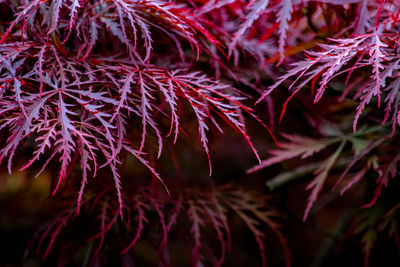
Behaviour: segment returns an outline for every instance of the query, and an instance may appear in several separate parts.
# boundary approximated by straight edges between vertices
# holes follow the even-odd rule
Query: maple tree
[[[217,163],[230,152],[217,151],[218,141],[235,131],[244,141],[233,155],[240,159],[248,174],[257,175],[260,181],[268,174],[267,187],[274,192],[291,187],[297,179],[312,176],[304,191],[310,191],[301,220],[306,222],[317,213],[320,200],[329,188],[335,199],[364,190],[365,201],[345,224],[351,236],[360,234],[365,266],[369,264],[372,251],[380,233],[387,231],[398,242],[397,222],[399,199],[384,191],[396,190],[396,184],[389,186],[390,180],[398,175],[400,155],[396,149],[400,122],[400,59],[398,54],[400,2],[392,0],[284,0],[136,1],[44,0],[22,1],[0,0],[0,162],[7,170],[11,180],[18,170],[42,180],[49,179],[50,202],[54,211],[36,232],[25,253],[26,260],[36,251],[44,262],[72,263],[95,265],[118,262],[123,265],[147,262],[132,251],[143,239],[156,251],[158,264],[164,266],[182,264],[222,266],[228,256],[238,254],[232,249],[241,230],[250,232],[259,251],[257,264],[267,265],[268,249],[274,241],[281,244],[279,264],[291,265],[291,243],[282,230],[289,220],[282,215],[289,212],[274,206],[274,195],[266,197],[264,192],[256,192],[242,179],[217,177],[236,174],[220,171],[235,167]],[[169,245],[177,239],[177,228],[191,236],[183,241],[189,248],[191,259],[181,260]],[[79,236],[67,236],[79,225],[97,225]],[[189,157],[197,145],[204,152]],[[62,245],[63,241],[75,244],[73,249]],[[225,150],[234,144],[222,141]],[[327,261],[323,252],[316,261]],[[282,168],[269,170],[279,163]],[[84,257],[74,256],[83,250]],[[247,159],[249,150],[255,155]]]

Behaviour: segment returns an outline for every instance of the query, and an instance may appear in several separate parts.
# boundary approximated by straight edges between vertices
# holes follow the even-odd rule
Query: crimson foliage
[[[396,1],[338,0],[279,0],[141,1],[119,0],[101,1],[79,0],[44,0],[22,1],[0,0],[0,126],[2,141],[0,160],[9,169],[36,170],[36,177],[53,168],[51,191],[53,196],[65,196],[58,215],[45,227],[37,232],[36,245],[46,259],[62,235],[64,228],[85,218],[99,225],[99,231],[76,242],[86,250],[85,262],[95,265],[103,261],[109,234],[118,229],[120,238],[117,245],[123,264],[128,265],[133,261],[131,250],[142,237],[152,218],[160,233],[155,239],[150,232],[148,239],[157,250],[160,265],[172,265],[168,236],[178,226],[190,224],[192,265],[222,265],[233,239],[231,218],[239,218],[254,237],[260,252],[261,264],[266,265],[264,225],[272,229],[283,247],[287,266],[291,263],[287,242],[277,222],[278,213],[266,203],[270,200],[238,186],[217,186],[208,180],[205,184],[181,177],[179,164],[180,156],[170,148],[181,140],[196,135],[208,161],[210,176],[213,172],[210,145],[228,126],[239,134],[254,153],[260,164],[249,169],[248,174],[284,161],[289,167],[267,182],[267,186],[282,185],[313,172],[314,177],[305,189],[311,190],[302,221],[314,213],[314,205],[327,185],[343,194],[364,180],[371,182],[373,191],[365,207],[373,209],[381,203],[379,198],[390,179],[398,175],[399,152],[391,150],[397,143],[398,134],[396,128],[400,123],[400,61],[398,53],[400,3]],[[363,212],[354,220],[355,234],[362,234],[366,265],[378,232],[395,222],[398,205],[392,198],[386,212]],[[269,147],[276,143],[276,149],[270,151],[271,155],[262,161],[246,129],[249,120],[265,129],[263,139],[268,139]],[[280,123],[285,118],[284,124],[274,128],[275,104],[285,95],[284,85],[290,93],[281,110]],[[257,92],[257,108],[266,102],[269,122],[265,124],[253,107],[250,98]],[[166,152],[176,168],[176,174],[164,171],[161,167]],[[299,119],[309,124],[303,132],[290,125]],[[302,115],[292,111],[288,101],[295,98],[303,104],[296,106]],[[219,248],[218,253],[207,234],[214,232]],[[278,143],[272,132],[272,128],[283,137],[287,140]],[[16,156],[32,153],[23,164]],[[139,165],[129,166],[135,159],[148,171],[143,171]],[[66,252],[59,262],[65,263],[70,260]],[[391,235],[398,238],[397,229],[390,230]],[[147,179],[130,178],[138,173]],[[368,107],[369,102],[375,102],[378,108]],[[310,88],[311,97],[301,91]],[[112,190],[108,183],[111,178],[114,185]],[[382,102],[385,106],[384,112],[379,109]],[[192,160],[184,165],[196,165]],[[331,174],[339,169],[340,175]],[[84,248],[89,241],[90,248]]]

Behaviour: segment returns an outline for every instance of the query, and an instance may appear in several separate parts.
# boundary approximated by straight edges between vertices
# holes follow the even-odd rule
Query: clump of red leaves
[[[60,162],[59,178],[53,191],[54,195],[68,175],[68,169],[79,160],[82,171],[82,184],[78,199],[79,208],[88,175],[95,176],[99,168],[109,167],[114,180],[121,211],[123,206],[119,169],[121,154],[130,153],[145,165],[163,183],[161,178],[145,158],[146,137],[150,131],[158,138],[158,158],[162,152],[164,136],[172,135],[175,143],[180,129],[181,103],[187,102],[193,111],[185,108],[184,112],[192,112],[197,121],[200,142],[209,155],[207,133],[212,126],[221,131],[218,121],[220,117],[239,131],[257,154],[246,132],[241,111],[253,114],[252,110],[241,103],[244,97],[236,95],[237,90],[231,86],[212,79],[198,72],[189,71],[188,66],[174,66],[176,58],[186,58],[183,49],[187,46],[194,48],[194,53],[209,53],[203,42],[219,46],[218,41],[198,23],[191,8],[182,5],[152,1],[115,1],[101,2],[61,1],[34,1],[16,6],[1,4],[13,18],[0,39],[1,102],[0,113],[3,117],[1,128],[10,132],[5,145],[0,151],[0,162],[7,157],[9,173],[11,172],[13,157],[24,140],[34,140],[36,148],[32,158],[21,169],[26,169],[36,162],[41,161],[40,174],[53,159]],[[175,58],[169,59],[161,66],[152,63],[152,54],[159,52],[152,36],[153,31],[175,44]],[[127,137],[133,126],[131,121],[141,121],[141,132],[139,140]],[[159,113],[171,121],[169,132],[163,132],[157,119]]]
[[[139,194],[126,198],[133,201],[132,206],[125,205],[120,171],[128,154],[132,155],[150,171],[149,177],[155,177],[163,184],[168,194],[168,188],[147,156],[156,144],[148,141],[150,135],[156,137],[157,157],[161,157],[164,139],[169,136],[176,142],[182,129],[180,117],[190,112],[197,122],[200,142],[208,157],[211,176],[211,166],[208,144],[208,132],[213,129],[223,132],[219,122],[224,121],[243,136],[258,158],[258,154],[247,134],[242,113],[246,113],[261,123],[250,108],[244,105],[245,95],[231,85],[210,77],[193,67],[193,61],[204,55],[218,60],[217,50],[223,46],[208,28],[209,21],[196,15],[206,11],[199,6],[160,1],[128,1],[36,0],[32,1],[0,1],[0,7],[2,11],[0,39],[0,128],[7,137],[0,151],[0,162],[6,160],[9,173],[13,168],[13,159],[21,150],[23,144],[28,144],[33,150],[33,156],[19,169],[38,168],[37,176],[55,162],[59,162],[58,175],[51,190],[53,195],[63,189],[77,163],[81,171],[81,183],[77,199],[77,215],[81,208],[86,185],[90,177],[95,177],[100,171],[113,179],[119,205],[101,209],[108,214],[102,214],[101,232],[98,236],[102,241],[105,233],[116,222],[117,214],[137,212],[137,231],[132,242],[123,252],[127,252],[138,240],[146,219],[145,210],[151,208],[159,214],[165,237],[161,243],[160,252],[166,244],[166,237],[174,222],[167,222],[161,211],[169,200],[175,207],[177,216],[183,204],[172,200],[151,198],[148,193]],[[220,211],[214,214],[214,203],[199,195],[199,199],[193,198],[185,200],[186,212],[193,224],[191,230],[195,238],[193,263],[200,262],[200,227],[204,222],[202,216],[208,215],[221,243],[221,255],[215,263],[220,266],[224,258],[229,232],[221,201],[218,205]],[[223,198],[248,225],[263,253],[262,233],[257,227],[258,221],[263,221],[278,229],[258,207],[250,202],[242,206],[237,192]],[[53,232],[46,255],[63,225],[73,218],[73,213],[65,211],[47,230]],[[254,213],[255,219],[242,212],[244,208]],[[165,127],[165,120],[169,120],[169,126]],[[214,196],[207,195],[213,202]]]

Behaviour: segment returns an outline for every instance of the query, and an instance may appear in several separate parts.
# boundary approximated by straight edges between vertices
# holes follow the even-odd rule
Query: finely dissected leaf
[[[58,182],[53,192],[55,194],[62,180],[67,177],[67,169],[69,164],[71,160],[71,156],[74,150],[74,142],[72,138],[71,132],[75,131],[75,127],[72,125],[72,121],[69,118],[68,114],[75,115],[75,113],[68,110],[68,104],[64,103],[63,97],[61,93],[59,93],[58,106],[59,111],[58,114],[58,121],[61,126],[61,130],[59,138],[55,142],[55,146],[57,146],[57,150],[61,155],[60,160],[61,164],[61,168],[59,177]]]
[[[51,22],[49,25],[50,28],[49,29],[48,34],[52,33],[56,28],[57,28],[60,14],[60,9],[62,8],[63,0],[56,0],[51,2],[51,12],[50,10],[51,19],[50,17]],[[70,13],[73,15],[73,12]]]
[[[362,150],[356,155],[355,155],[353,159],[343,172],[337,181],[334,187],[334,188],[339,184],[352,168],[358,162],[368,154],[368,153],[381,144],[386,140],[387,140],[387,137],[382,137],[384,138],[380,138],[376,141],[369,144]],[[353,179],[342,189],[341,194],[342,194],[361,178],[360,175],[363,175],[360,173],[365,173],[367,169],[362,169],[359,173],[355,175]]]
[[[379,176],[376,181],[377,185],[376,189],[374,191],[374,195],[370,202],[364,205],[364,207],[370,207],[375,204],[378,198],[381,194],[383,187],[383,186],[387,187],[390,178],[395,178],[398,174],[398,169],[397,167],[400,160],[400,153],[395,154],[394,152],[391,156],[392,156],[386,163],[379,167],[378,172]]]
[[[218,259],[217,263],[216,264],[217,266],[221,266],[224,260],[225,256],[227,243],[229,244],[230,240],[225,240],[224,232],[225,234],[225,231],[227,236],[229,232],[229,228],[226,223],[226,218],[224,214],[224,211],[222,207],[218,207],[219,205],[214,202],[210,203],[207,201],[199,201],[199,203],[202,207],[210,220],[213,228],[217,234],[217,237],[220,244],[221,250],[221,255]],[[216,204],[217,205],[212,205],[212,204]],[[228,237],[225,238],[228,239]]]
[[[204,220],[203,222],[202,215],[198,207],[194,204],[192,200],[188,200],[189,209],[188,210],[188,215],[191,221],[192,226],[191,227],[191,233],[193,236],[195,243],[192,255],[192,262],[196,265],[202,264],[201,261],[200,253],[201,243],[201,239],[200,226],[204,225]]]
[[[38,143],[38,149],[34,152],[34,156],[27,164],[23,166],[20,170],[23,170],[27,168],[33,164],[40,156],[41,155],[45,153],[47,146],[48,148],[52,147],[52,143],[56,138],[56,129],[57,125],[53,119],[53,123],[49,126],[42,123],[37,126],[37,130],[38,132],[43,131],[44,133],[45,134],[36,138],[36,142]],[[48,121],[46,124],[50,124],[51,122],[52,121]]]
[[[239,29],[235,34],[230,44],[229,45],[229,54],[231,54],[233,49],[246,31],[248,29],[252,26],[252,25],[259,17],[265,10],[268,6],[269,2],[269,0],[258,0],[257,2],[253,1],[251,5],[247,7],[251,9],[251,10],[247,16],[246,17],[244,22],[240,25]]]
[[[358,34],[363,34],[367,31],[366,30],[370,28],[370,24],[369,23],[370,17],[368,13],[368,1],[366,0],[361,0],[362,4],[359,6],[358,15],[357,20],[356,18],[355,32]]]
[[[136,199],[135,205],[134,207],[137,213],[137,217],[136,222],[137,220],[137,226],[135,235],[132,241],[127,248],[125,248],[122,252],[122,254],[124,254],[128,251],[134,246],[141,236],[141,232],[143,231],[144,227],[144,223],[146,223],[148,222],[146,217],[145,214],[145,209],[148,209],[149,207],[141,201],[138,199]]]
[[[71,3],[69,7],[70,9],[70,18],[68,26],[68,33],[64,41],[67,40],[71,33],[76,22],[77,17],[79,9],[80,7],[81,9],[80,1],[78,0],[70,0]]]
[[[327,179],[329,171],[335,163],[340,155],[346,143],[346,140],[343,140],[339,146],[336,150],[315,172],[316,176],[308,185],[306,189],[309,190],[313,189],[312,190],[310,195],[308,199],[308,202],[303,216],[303,220],[304,222],[307,218],[314,202],[317,200],[318,195],[322,189],[326,179]]]
[[[46,258],[50,252],[55,242],[57,237],[60,233],[62,229],[66,226],[67,222],[73,219],[73,211],[69,210],[64,210],[66,211],[61,212],[58,217],[56,217],[52,223],[46,227],[40,238],[38,246],[39,250],[44,241],[49,235],[50,237],[50,241],[49,239],[48,244],[44,254],[44,258]]]
[[[90,38],[87,44],[86,52],[85,53],[80,60],[83,61],[90,53],[94,47],[98,38],[98,26],[94,20],[90,25]]]
[[[116,222],[118,217],[118,209],[112,209],[111,203],[107,201],[103,201],[105,202],[100,203],[100,213],[98,217],[100,220],[100,224],[99,228],[100,232],[95,235],[91,237],[90,237],[88,241],[93,239],[100,238],[98,247],[97,248],[95,254],[96,255],[100,252],[101,248],[102,248],[105,237],[105,235],[111,228]]]
[[[357,112],[355,116],[353,127],[354,133],[356,130],[356,125],[359,117],[366,104],[368,104],[372,96],[378,96],[378,108],[381,102],[380,95],[381,94],[380,89],[381,85],[385,83],[385,78],[388,76],[386,75],[383,76],[379,71],[384,67],[381,63],[384,56],[382,49],[388,46],[381,42],[378,35],[373,36],[372,47],[369,52],[370,59],[368,63],[372,66],[372,77],[371,77],[374,81],[374,85],[371,83],[363,93],[368,92],[362,96],[361,99],[362,100],[360,104],[357,108]]]
[[[81,158],[81,162],[80,162],[82,170],[82,179],[77,201],[77,213],[79,213],[81,205],[82,205],[82,200],[85,186],[87,183],[88,173],[91,169],[89,162],[89,159],[93,161],[94,163],[94,176],[95,176],[97,168],[96,158],[95,153],[96,148],[90,141],[85,138],[90,136],[84,133],[80,133],[79,135],[78,133],[79,139],[79,145],[78,149],[80,150]]]
[[[326,147],[329,143],[322,140],[308,138],[308,137],[284,134],[283,136],[290,142],[279,144],[280,148],[279,150],[273,150],[269,151],[272,156],[261,162],[261,164],[250,169],[246,172],[251,173],[288,159],[294,158],[300,156],[301,158],[305,158],[310,156],[320,151]]]
[[[363,178],[365,174],[366,174],[368,170],[367,168],[364,168],[362,169],[354,175],[353,176],[350,181],[348,181],[346,185],[341,189],[340,194],[342,195],[355,184],[359,182],[361,178]]]
[[[284,56],[284,49],[286,38],[286,34],[289,27],[288,22],[289,22],[291,18],[291,14],[293,11],[293,7],[292,0],[282,0],[281,3],[282,7],[281,5],[279,12],[278,21],[280,23],[279,28],[279,47],[280,59],[279,63],[283,62]]]

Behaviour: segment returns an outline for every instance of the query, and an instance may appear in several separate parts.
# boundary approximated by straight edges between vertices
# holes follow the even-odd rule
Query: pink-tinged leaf
[[[9,137],[7,141],[7,145],[0,150],[0,163],[7,155],[8,157],[8,171],[11,175],[11,171],[12,161],[15,151],[20,144],[20,140],[22,140],[25,135],[30,133],[30,124],[24,117],[23,119],[16,120],[12,128],[12,133]]]
[[[61,7],[62,9],[63,0],[53,0],[51,4],[51,15],[49,27],[48,34],[50,34],[57,28],[59,20],[60,13]]]
[[[208,141],[206,133],[209,129],[209,123],[218,129],[219,126],[215,119],[210,115],[210,110],[214,111],[231,126],[239,131],[248,143],[258,158],[258,155],[249,137],[245,131],[245,127],[240,118],[240,110],[246,111],[247,113],[260,122],[251,109],[240,103],[243,97],[239,97],[226,93],[230,89],[229,85],[222,84],[207,78],[205,75],[200,75],[199,73],[181,74],[177,71],[168,74],[168,78],[179,93],[179,94],[184,96],[191,106],[193,110],[199,125],[198,130],[200,136],[200,140],[205,150],[210,161],[208,146]],[[264,127],[269,131],[268,127],[261,123]],[[211,174],[211,164],[209,164],[210,168],[210,176]]]
[[[150,55],[152,50],[152,42],[151,33],[149,27],[145,22],[138,18],[136,21],[139,26],[141,30],[143,39],[145,44],[146,52],[144,59],[145,63],[146,62],[150,59]]]
[[[375,82],[375,93],[378,97],[378,108],[380,105],[380,89],[381,85],[384,81],[382,79],[380,70],[384,68],[382,64],[384,56],[382,49],[388,46],[381,41],[378,35],[374,35],[373,40],[372,39],[373,45],[372,49],[370,49],[369,54],[370,55],[369,64],[374,67],[373,68],[372,73],[373,73],[372,77]]]
[[[230,56],[231,55],[234,48],[246,31],[246,30],[250,28],[253,24],[263,13],[268,6],[269,2],[269,0],[257,0],[259,1],[253,3],[250,8],[251,8],[251,10],[249,14],[245,17],[244,22],[240,25],[239,29],[235,34],[231,42],[228,47],[229,51],[228,55]]]
[[[368,210],[365,210],[358,218],[357,226],[355,230],[355,234],[362,234],[361,242],[363,246],[364,260],[364,266],[367,267],[369,266],[369,261],[371,252],[377,239],[378,230],[376,228],[378,225],[379,219],[384,216],[382,206],[376,206]]]
[[[362,169],[354,175],[353,176],[341,190],[340,193],[340,195],[342,195],[355,184],[359,182],[361,178],[363,178],[366,173],[369,170],[366,168],[364,168]]]
[[[152,106],[150,101],[155,99],[151,94],[153,89],[145,83],[143,78],[142,73],[139,72],[138,76],[139,76],[138,80],[141,96],[141,106],[142,128],[143,126],[142,133],[142,138],[139,150],[140,152],[143,150],[146,138],[147,130],[147,123],[152,127],[156,134],[158,139],[158,145],[159,147],[157,157],[159,158],[161,154],[162,148],[162,139],[160,131],[152,117]]]
[[[294,158],[299,156],[303,159],[312,155],[320,151],[330,144],[327,142],[302,136],[282,134],[289,142],[279,144],[280,149],[276,150],[271,150],[268,152],[272,155],[267,159],[262,161],[260,165],[255,166],[247,171],[247,173],[252,173],[259,170],[288,159]]]
[[[152,196],[150,195],[152,192],[150,194],[146,193],[145,196],[148,201],[156,212],[159,218],[159,221],[161,225],[162,232],[162,236],[160,244],[165,244],[167,243],[167,239],[168,233],[167,226],[164,213],[163,214],[163,210],[165,203],[163,200],[156,199]],[[160,254],[163,252],[159,250],[158,253]]]
[[[278,64],[278,65],[282,63],[284,59],[285,55],[284,54],[284,49],[286,38],[286,34],[289,27],[288,22],[289,22],[291,18],[291,14],[293,11],[293,7],[292,0],[282,0],[280,4],[280,10],[279,10],[277,19],[280,24],[279,25],[279,48],[280,58]]]
[[[50,252],[58,235],[60,234],[61,230],[65,227],[68,222],[69,221],[73,219],[73,212],[70,210],[66,210],[61,213],[47,228],[43,233],[40,239],[38,248],[39,247],[40,248],[45,238],[50,235],[50,239],[48,243],[48,245],[44,254],[43,258],[46,259]]]
[[[191,234],[193,235],[194,241],[194,246],[192,254],[192,261],[196,266],[200,264],[201,265],[200,249],[201,247],[201,236],[200,227],[205,224],[202,218],[204,216],[202,215],[200,210],[194,202],[194,201],[189,199],[188,202],[189,207],[188,210],[188,217],[190,218],[191,224]]]
[[[82,149],[81,156],[81,160],[80,162],[82,170],[82,177],[81,184],[78,195],[77,204],[77,214],[79,214],[82,203],[84,189],[87,183],[88,171],[90,171],[89,158],[89,154],[86,150]]]
[[[41,96],[43,89],[43,69],[44,57],[46,50],[47,46],[45,44],[41,49],[38,55],[38,59],[37,64],[38,71],[40,84],[39,90],[40,92],[40,96]]]
[[[171,80],[169,80],[167,86],[163,83],[158,81],[157,79],[153,79],[154,83],[163,94],[163,95],[169,106],[171,110],[171,121],[170,128],[169,132],[167,136],[170,136],[174,129],[174,143],[176,143],[178,137],[179,129],[179,117],[177,113],[177,110],[178,98],[175,92],[175,89]]]
[[[387,137],[383,137],[369,144],[361,151],[356,155],[354,157],[352,161],[348,164],[346,168],[341,175],[332,189],[333,190],[336,188],[348,173],[354,165],[367,155],[368,153],[388,139]]]
[[[205,213],[211,222],[212,226],[216,233],[220,244],[221,250],[221,255],[217,262],[216,261],[216,266],[221,266],[224,261],[225,257],[226,250],[227,244],[224,237],[224,232],[226,232],[225,224],[224,220],[224,216],[223,212],[222,215],[216,206],[211,205],[215,203],[209,203],[208,201],[198,200],[197,200],[203,209]]]
[[[57,192],[58,188],[64,178],[65,179],[67,176],[67,172],[68,166],[71,161],[71,155],[75,150],[75,143],[72,137],[71,133],[76,130],[72,123],[72,122],[68,116],[68,114],[73,115],[77,115],[68,109],[69,104],[64,103],[62,92],[59,93],[58,106],[59,111],[58,114],[58,120],[61,126],[60,134],[57,139],[55,143],[57,147],[57,151],[61,154],[60,156],[61,168],[58,181],[56,186],[52,193],[53,195]]]
[[[357,107],[356,109],[356,113],[354,117],[353,126],[353,132],[356,133],[357,129],[357,125],[359,118],[361,115],[365,107],[371,100],[373,96],[377,94],[376,88],[374,82],[372,82],[368,84],[363,91],[363,95],[360,98],[361,102],[360,103]]]
[[[369,29],[371,26],[369,22],[370,17],[368,11],[368,0],[362,0],[360,5],[359,6],[358,11],[358,15],[355,21],[355,33],[360,34],[365,34],[367,29]]]
[[[178,217],[184,208],[183,204],[183,200],[182,196],[178,196],[177,200],[173,202],[174,207],[169,216],[168,221],[166,224],[164,235],[165,237],[160,243],[158,250],[159,255],[161,255],[164,253],[164,249],[167,245],[167,241],[168,235],[172,228],[177,222]],[[164,258],[160,257],[162,261],[162,259]]]
[[[118,113],[119,115],[120,110],[124,108],[127,104],[126,102],[129,94],[131,93],[131,83],[134,83],[133,78],[135,74],[136,73],[132,71],[125,77],[123,86],[119,89],[119,92],[120,98],[118,102],[118,104],[113,115],[111,119],[111,121],[113,121],[117,115]]]
[[[104,240],[105,238],[105,234],[110,231],[111,227],[116,223],[118,217],[119,211],[118,209],[113,209],[112,205],[109,201],[104,201],[100,203],[101,212],[99,216],[98,216],[100,220],[100,232],[93,236],[86,241],[90,241],[97,238],[100,238],[99,244],[95,252],[94,251],[94,255],[98,255],[103,245]],[[100,194],[97,200],[103,195],[101,194]]]
[[[208,125],[206,123],[206,118],[209,118],[203,108],[207,105],[193,97],[191,93],[190,92],[190,88],[192,87],[186,86],[181,86],[178,83],[178,87],[182,92],[189,102],[193,110],[195,115],[198,122],[198,131],[200,136],[200,140],[206,153],[208,158],[209,158],[208,140],[206,133],[209,129]],[[210,175],[211,173],[211,164],[210,166]]]
[[[123,35],[124,42],[129,52],[134,52],[135,50],[135,48],[131,46],[126,33],[126,28],[125,28],[123,8],[120,6],[124,6],[123,2],[122,1],[118,1],[118,5],[116,6],[118,15],[119,17],[119,21]],[[136,38],[134,41],[135,45],[136,43]],[[135,32],[136,29],[137,28],[133,28]]]
[[[125,43],[125,37],[121,27],[123,27],[118,23],[117,23],[111,19],[105,18],[106,17],[101,17],[100,20],[104,23],[106,27],[110,32],[110,33],[116,37],[123,43]],[[130,45],[129,42],[128,45]]]
[[[377,185],[377,186],[374,191],[374,195],[372,199],[367,203],[362,206],[364,207],[370,207],[375,204],[380,195],[381,195],[383,187],[387,187],[390,178],[394,178],[398,175],[398,171],[399,172],[397,167],[400,160],[400,152],[398,153],[390,156],[392,156],[390,160],[378,168],[378,172],[379,176],[376,181]]]
[[[69,23],[67,27],[68,29],[68,33],[64,40],[64,42],[68,39],[76,22],[79,8],[81,7],[80,2],[80,0],[70,0],[71,3],[69,7],[70,11],[70,18]]]
[[[28,117],[25,107],[24,107],[21,94],[22,94],[21,85],[22,85],[21,81],[15,78],[14,81],[13,87],[13,91],[15,94],[17,103],[18,103],[21,110],[23,114],[26,118],[29,123],[30,123],[30,119]]]
[[[314,103],[318,102],[324,93],[325,90],[329,81],[333,78],[335,73],[341,68],[349,62],[352,58],[356,56],[356,47],[365,39],[359,39],[349,45],[344,41],[335,48],[330,49],[336,51],[336,55],[330,56],[327,54],[326,58],[331,58],[331,61],[325,66],[329,69],[323,73],[321,82],[315,96]]]
[[[227,211],[222,204],[223,203],[220,203],[218,198],[218,194],[214,193],[212,196],[212,197],[211,201],[215,208],[217,212],[217,215],[222,223],[226,236],[226,242],[227,250],[230,251],[231,247],[231,242],[232,236],[231,238],[231,233],[228,222],[228,219],[226,215]]]
[[[397,123],[397,119],[399,112],[399,107],[398,103],[400,102],[400,93],[399,95],[400,87],[400,78],[396,78],[386,89],[385,87],[385,91],[388,91],[387,95],[385,99],[386,105],[384,118],[382,122],[383,126],[389,118],[390,117],[390,113],[392,113],[392,117],[391,121],[392,127],[392,136],[394,135]],[[393,107],[393,112],[392,110]]]
[[[141,236],[141,234],[144,228],[144,224],[148,222],[145,213],[145,209],[148,209],[148,206],[143,203],[143,201],[136,199],[135,203],[134,204],[134,209],[136,210],[137,214],[136,223],[137,221],[136,233],[131,243],[123,250],[121,254],[125,254],[126,253],[135,245]]]
[[[117,134],[118,138],[117,141],[117,145],[116,149],[115,154],[119,154],[121,151],[123,147],[123,144],[126,133],[126,126],[125,128],[126,123],[127,123],[122,114],[118,114],[117,117],[116,122]]]
[[[274,90],[286,80],[292,76],[297,76],[297,77],[293,83],[292,82],[288,89],[290,91],[291,89],[296,83],[299,80],[315,65],[321,61],[322,57],[322,56],[318,58],[313,60],[311,60],[311,59],[294,63],[294,67],[290,70],[289,69],[288,73],[282,76],[272,85],[265,90],[260,97],[256,102],[257,105],[260,102],[266,97]],[[319,72],[315,71],[311,71],[312,74],[308,75],[309,76],[305,81],[310,82],[313,77],[313,75],[317,75]],[[295,92],[296,92],[301,88],[303,84],[307,84],[304,82],[303,83],[296,87]],[[324,66],[319,69],[320,71],[326,67]]]
[[[112,172],[112,177],[114,182],[118,200],[119,206],[119,213],[122,221],[123,217],[123,213],[124,203],[122,199],[122,190],[120,176],[119,170],[117,169],[117,165],[119,162],[116,158],[112,158],[110,154],[109,156],[107,156],[111,159],[109,160],[108,164]]]
[[[82,58],[80,58],[80,61],[83,61],[90,53],[94,47],[97,41],[98,37],[98,26],[96,22],[94,21],[92,21],[90,25],[90,39],[87,45],[86,51]]]
[[[308,190],[312,190],[310,195],[308,199],[307,205],[303,216],[303,220],[304,222],[307,218],[311,209],[319,194],[322,189],[326,179],[330,170],[337,160],[341,153],[347,141],[343,140],[340,145],[332,155],[317,169],[315,173],[317,176],[313,178],[312,182],[308,184],[306,189]]]
[[[39,159],[40,155],[44,154],[47,147],[50,148],[52,147],[52,139],[56,141],[56,128],[57,124],[53,123],[52,125],[47,127],[45,126],[39,127],[38,132],[44,132],[44,134],[43,135],[38,137],[35,141],[36,141],[38,145],[38,149],[33,153],[34,157],[33,158],[29,160],[29,162],[19,169],[22,170],[20,171],[24,170],[30,166],[37,160]]]

